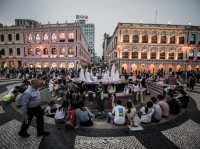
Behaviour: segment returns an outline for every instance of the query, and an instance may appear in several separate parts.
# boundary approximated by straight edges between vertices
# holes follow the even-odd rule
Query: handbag
[[[6,103],[11,103],[13,99],[14,95],[10,94],[6,94],[8,95],[3,96],[3,101]]]
[[[63,108],[59,109],[59,107],[56,111],[54,118],[57,120],[59,120],[64,119],[65,115],[64,109]]]

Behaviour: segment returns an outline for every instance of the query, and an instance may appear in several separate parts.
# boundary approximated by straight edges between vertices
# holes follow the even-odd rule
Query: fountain
[[[105,70],[105,72],[101,72],[101,70],[99,70],[96,74],[95,76],[92,72],[87,69],[85,71],[82,67],[81,70],[79,74],[79,79],[78,77],[77,81],[84,81],[89,90],[95,91],[97,84],[99,84],[101,81],[106,91],[109,85],[113,85],[115,84],[117,93],[118,92],[121,92],[127,82],[121,79],[120,78],[119,71],[117,70],[116,69],[115,65],[112,65],[111,70]]]
[[[114,76],[115,81],[119,81],[120,80],[119,71],[117,69]]]
[[[106,70],[108,71],[104,71],[106,72],[102,74],[103,76],[101,80],[101,82],[105,82],[103,83],[109,82],[110,78],[109,74],[109,70]]]
[[[83,81],[87,83],[97,83],[101,82],[105,84],[110,83],[108,84],[116,83],[121,81],[119,75],[119,71],[117,70],[116,69],[114,64],[113,64],[110,72],[109,70],[108,70],[104,72],[101,74],[102,78],[103,79],[97,79],[97,76],[94,76],[92,72],[93,71],[89,72],[87,68],[85,71],[85,75],[84,73],[84,69],[82,67],[79,75],[79,79],[77,80]]]
[[[86,79],[85,80],[84,69],[82,67],[79,75],[79,80],[81,81],[85,81]]]
[[[111,77],[110,75],[111,82],[116,82],[120,81],[119,73],[117,69],[116,71],[115,65],[112,65],[111,72]]]
[[[91,78],[91,74],[89,73],[88,69],[86,69],[85,74],[85,81],[88,82],[92,82]]]

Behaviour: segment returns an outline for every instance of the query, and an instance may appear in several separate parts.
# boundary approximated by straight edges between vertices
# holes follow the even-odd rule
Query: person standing
[[[37,135],[38,137],[42,136],[46,136],[49,135],[49,132],[45,132],[44,129],[44,119],[43,117],[44,113],[41,107],[41,98],[39,89],[42,87],[43,83],[43,81],[39,80],[32,80],[31,82],[31,86],[26,90],[22,96],[22,108],[24,119],[23,123],[22,124],[21,128],[18,134],[20,136],[26,138],[30,136],[31,135],[27,133],[27,131],[30,125],[33,118],[33,116],[35,116],[37,120],[36,119],[37,125]]]
[[[102,84],[102,83],[101,81],[97,88],[96,93],[96,98],[97,104],[99,107],[100,112],[104,112],[104,94]]]

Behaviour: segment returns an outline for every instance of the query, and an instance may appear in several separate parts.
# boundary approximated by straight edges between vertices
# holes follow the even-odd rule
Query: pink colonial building
[[[42,68],[46,67],[53,68],[80,68],[81,66],[85,66],[91,63],[91,56],[89,51],[87,42],[80,26],[79,23],[45,24],[41,24],[33,20],[29,20],[15,19],[15,25],[11,26],[0,26],[0,46],[1,56],[0,63],[2,67],[35,67]]]
[[[200,26],[182,25],[156,24],[129,23],[118,23],[117,27],[116,27],[112,36],[110,36],[107,34],[104,35],[103,50],[103,57],[105,62],[111,65],[114,63],[119,70],[121,74],[130,74],[134,75],[138,72],[142,72],[148,71],[155,74],[158,70],[169,73],[173,71],[190,70],[199,69],[200,65]]]

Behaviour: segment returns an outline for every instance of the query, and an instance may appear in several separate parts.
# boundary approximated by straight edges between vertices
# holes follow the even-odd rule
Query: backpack
[[[59,109],[59,108],[56,110],[55,117],[54,116],[55,120],[59,120],[64,119],[65,115],[64,109],[63,108]]]
[[[65,126],[69,128],[74,128],[74,127],[76,124],[76,110],[73,108],[72,108],[68,110],[68,112]]]

